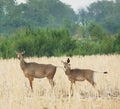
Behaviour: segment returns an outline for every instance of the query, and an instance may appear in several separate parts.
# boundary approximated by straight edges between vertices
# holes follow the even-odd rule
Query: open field
[[[98,88],[100,89],[101,97],[98,97],[96,90],[86,81],[82,82],[77,82],[74,88],[75,89],[75,93],[73,97],[69,97],[69,91],[70,83],[67,77],[64,72],[62,68],[57,68],[57,71],[55,75],[54,80],[56,84],[54,88],[54,92],[55,93],[51,92],[51,87],[47,79],[46,78],[42,79],[34,79],[33,83],[34,93],[31,92],[28,79],[24,77],[23,73],[20,67],[18,59],[0,60],[0,109],[120,109],[120,55],[97,55],[95,56],[83,56],[85,57],[79,56],[71,57],[71,67],[74,68],[88,69],[92,69],[96,71],[107,71],[108,73],[109,74],[96,73],[95,76],[95,81],[97,85]],[[63,66],[61,62],[61,60],[65,61],[68,57],[52,57],[50,58],[44,57],[40,58],[26,58],[25,60],[28,62],[34,61],[35,62],[47,64],[49,63],[58,66]]]

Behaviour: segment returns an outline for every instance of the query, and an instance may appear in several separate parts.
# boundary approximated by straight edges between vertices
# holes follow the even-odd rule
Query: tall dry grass
[[[68,79],[63,70],[64,69],[58,68],[56,74],[54,78],[56,84],[54,88],[54,92],[55,93],[51,92],[51,87],[47,79],[46,78],[42,79],[34,79],[33,85],[34,91],[34,93],[31,92],[28,80],[29,79],[25,78],[19,64],[19,60],[18,59],[0,60],[0,109],[119,109],[120,107],[120,55],[98,55],[96,56],[77,56],[70,58],[71,60],[71,64],[72,68],[91,69],[95,70],[96,71],[107,71],[108,73],[109,74],[96,73],[95,76],[95,81],[99,89],[100,89],[101,97],[99,98],[96,91],[87,81],[81,82],[77,82],[74,88],[75,89],[75,93],[73,97],[69,97],[69,91],[70,83]],[[68,57],[58,57],[60,58],[54,57],[49,58],[45,57],[41,57],[43,58],[26,58],[25,60],[28,62],[35,61],[33,62],[43,63],[45,64],[52,63],[53,65],[62,66],[61,60],[65,61]]]

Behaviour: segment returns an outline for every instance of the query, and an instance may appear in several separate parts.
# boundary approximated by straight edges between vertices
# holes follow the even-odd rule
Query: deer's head
[[[19,53],[17,52],[16,51],[17,57],[20,61],[21,60],[23,59],[23,54],[26,52],[24,51]]]
[[[61,61],[63,64],[65,69],[71,68],[70,67],[70,59],[68,57],[67,62]]]

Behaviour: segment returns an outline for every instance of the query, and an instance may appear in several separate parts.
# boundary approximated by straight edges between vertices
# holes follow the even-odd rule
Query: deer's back
[[[69,75],[68,75],[70,80],[71,79],[72,79],[76,81],[84,81],[86,79],[87,80],[91,78],[92,78],[93,74],[94,71],[93,71],[89,69],[72,69]]]
[[[56,67],[50,64],[45,64],[31,63],[26,63],[26,67],[24,71],[26,73],[30,75],[35,77],[36,78],[41,78],[54,74],[56,71]]]

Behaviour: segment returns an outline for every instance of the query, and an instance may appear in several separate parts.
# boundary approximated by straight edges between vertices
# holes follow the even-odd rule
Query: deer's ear
[[[68,57],[67,62],[68,63],[70,63],[70,59]]]

